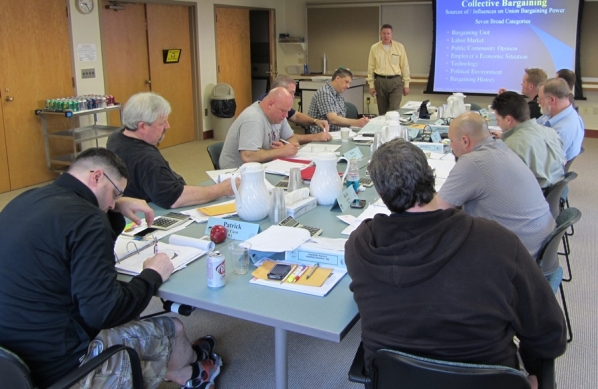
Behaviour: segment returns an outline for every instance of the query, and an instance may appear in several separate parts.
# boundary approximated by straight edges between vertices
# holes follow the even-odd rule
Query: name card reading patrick
[[[358,199],[358,197],[353,187],[353,186],[348,187],[340,193],[330,211],[340,208],[343,213],[350,208],[350,204],[356,199]]]
[[[343,156],[349,160],[352,159],[360,160],[363,156],[362,152],[360,151],[359,147],[356,147],[344,153]]]
[[[259,224],[245,222],[227,219],[212,217],[211,216],[208,220],[205,232],[206,235],[209,235],[212,227],[216,225],[220,225],[224,226],[227,230],[227,237],[236,240],[240,240],[244,241],[258,234],[260,228]]]

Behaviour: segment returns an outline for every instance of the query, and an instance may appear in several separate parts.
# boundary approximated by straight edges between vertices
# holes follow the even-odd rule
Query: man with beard
[[[230,180],[211,186],[193,186],[187,185],[184,179],[172,170],[156,146],[163,138],[166,131],[170,126],[167,119],[172,109],[167,100],[157,94],[149,92],[142,92],[132,96],[125,105],[123,113],[124,128],[112,134],[108,139],[107,148],[115,153],[124,161],[130,176],[129,183],[124,193],[125,196],[139,198],[154,203],[163,208],[176,208],[209,202],[221,197],[233,195]]]
[[[552,78],[541,84],[539,90],[539,100],[543,115],[536,121],[540,124],[554,129],[560,137],[563,143],[563,148],[567,162],[574,158],[580,153],[584,135],[584,124],[581,118],[574,108],[569,98],[571,92],[567,83],[563,78]]]

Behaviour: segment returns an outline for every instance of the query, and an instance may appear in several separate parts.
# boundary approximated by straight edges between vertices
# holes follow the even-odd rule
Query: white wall
[[[203,115],[204,109],[209,107],[209,98],[213,87],[217,84],[216,61],[216,50],[214,4],[246,7],[275,9],[276,15],[277,36],[279,31],[285,31],[285,2],[281,0],[192,0],[190,1],[164,1],[169,3],[187,5],[191,3],[196,4],[198,31],[199,36],[197,40],[199,56],[198,76],[200,88],[202,120],[200,124],[203,131],[211,130],[211,114],[207,117]],[[74,63],[76,90],[76,94],[104,94],[104,83],[102,59],[98,2],[96,0],[96,7],[91,14],[81,15],[75,8],[74,4],[75,0],[69,0],[71,27],[72,49],[74,57]],[[95,42],[98,56],[96,62],[76,63],[76,54],[77,44]],[[96,79],[81,79],[81,69],[96,67]],[[282,50],[278,50],[277,61],[284,69],[284,59],[281,54]]]

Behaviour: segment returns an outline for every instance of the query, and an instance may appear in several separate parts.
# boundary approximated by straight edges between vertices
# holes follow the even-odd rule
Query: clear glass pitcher
[[[268,190],[265,184],[265,168],[261,163],[252,162],[243,164],[239,169],[239,172],[234,174],[231,179],[232,188],[235,195],[236,210],[239,217],[244,220],[249,221],[255,221],[263,219],[268,216],[271,205],[271,198]],[[239,188],[237,190],[236,179],[240,175],[241,181]]]

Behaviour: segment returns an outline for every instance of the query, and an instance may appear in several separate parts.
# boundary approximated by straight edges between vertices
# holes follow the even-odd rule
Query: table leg
[[[287,330],[275,327],[275,367],[276,385],[276,389],[288,389],[288,379],[287,375],[288,371],[287,344]]]

